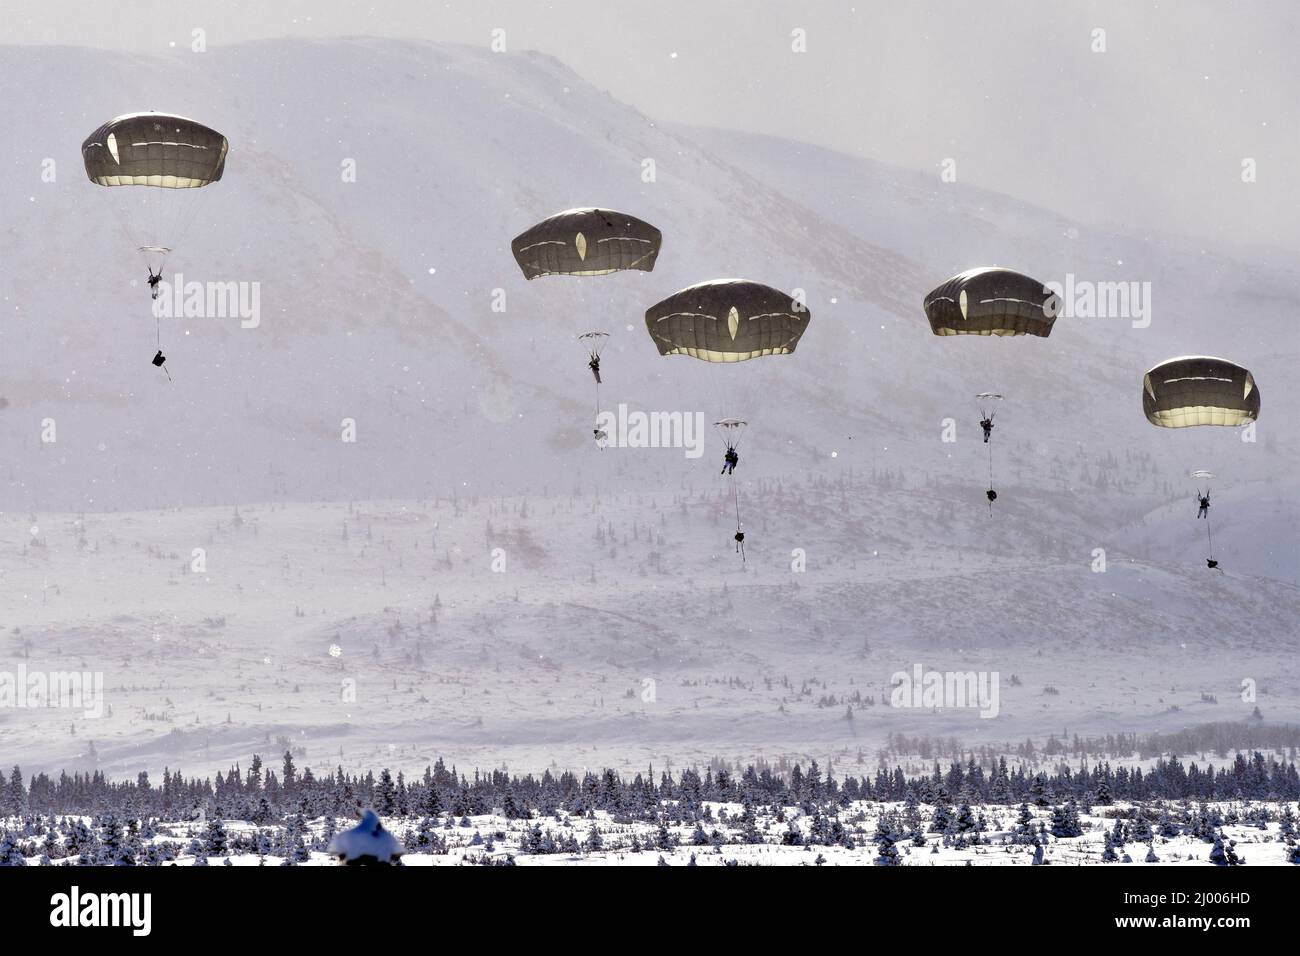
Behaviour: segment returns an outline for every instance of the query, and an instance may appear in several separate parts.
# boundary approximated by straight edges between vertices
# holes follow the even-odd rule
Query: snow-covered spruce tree
[[[887,831],[882,837],[878,829],[876,838],[877,850],[877,855],[873,861],[876,866],[897,866],[902,864],[894,841]]]
[[[1153,832],[1150,823],[1145,814],[1139,807],[1133,821],[1129,836],[1132,841],[1138,843],[1150,843],[1153,837]]]
[[[1113,838],[1110,832],[1104,833],[1104,849],[1101,855],[1102,862],[1110,863],[1117,862],[1118,858]]]
[[[222,821],[219,817],[214,817],[208,824],[205,836],[205,850],[209,856],[224,856],[228,848],[229,837]]]
[[[1043,773],[1038,773],[1033,779],[1030,789],[1030,794],[1032,798],[1032,802],[1039,807],[1047,807],[1051,802],[1048,792],[1048,787],[1046,778]]]
[[[8,867],[25,866],[27,862],[19,848],[19,841],[16,834],[6,828],[0,834],[0,866]]]
[[[1214,844],[1209,857],[1210,861],[1216,865],[1225,866],[1234,866],[1244,862],[1235,852],[1236,841],[1228,840],[1225,845],[1225,836],[1220,832],[1215,837]]]
[[[1059,839],[1077,837],[1081,835],[1081,829],[1077,816],[1071,813],[1071,805],[1064,806],[1058,805],[1053,807],[1052,812],[1051,834]]]
[[[1016,826],[1014,832],[1016,844],[1029,844],[1033,842],[1034,836],[1033,815],[1027,803],[1021,803],[1018,813]]]
[[[691,838],[691,844],[695,846],[704,846],[709,844],[709,837],[701,823],[697,821],[695,828],[692,833]]]
[[[954,823],[952,813],[946,804],[941,803],[936,806],[928,831],[932,833],[947,834],[951,831]]]

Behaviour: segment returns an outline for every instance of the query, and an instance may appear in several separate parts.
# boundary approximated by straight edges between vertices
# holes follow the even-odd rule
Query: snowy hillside
[[[1031,510],[1012,508],[997,520],[951,506],[958,489],[890,486],[890,499],[908,501],[906,525],[866,499],[867,479],[838,486],[769,485],[754,491],[749,563],[742,565],[729,546],[728,499],[700,485],[646,494],[244,507],[77,517],[0,518],[5,659],[35,675],[72,671],[103,674],[102,708],[34,707],[0,709],[0,753],[29,772],[68,766],[130,775],[142,768],[222,769],[252,752],[294,750],[300,766],[387,766],[413,772],[449,753],[463,766],[644,768],[792,756],[841,763],[874,754],[890,733],[955,737],[965,746],[1015,744],[1030,736],[1173,730],[1197,722],[1245,720],[1257,705],[1242,700],[1241,680],[1253,679],[1265,719],[1292,722],[1300,711],[1300,665],[1293,651],[1300,596],[1285,583],[1112,555],[1105,574],[1089,570],[1090,529],[1080,520],[1041,533]],[[972,708],[890,707],[893,674],[924,670],[998,672],[997,713]],[[790,570],[795,548],[807,551],[807,571]],[[192,571],[195,548],[202,549],[203,572]]]
[[[1233,261],[1135,222],[1131,235],[1100,235],[1006,197],[781,141],[665,126],[610,99],[546,56],[392,40],[273,41],[154,59],[67,48],[7,49],[0,78],[42,92],[13,104],[10,162],[0,192],[6,210],[0,270],[8,321],[0,341],[0,437],[7,451],[0,507],[93,510],[281,499],[410,497],[463,490],[538,494],[544,484],[610,481],[588,440],[591,395],[574,335],[594,326],[610,330],[605,406],[740,414],[753,422],[764,474],[837,476],[846,468],[890,467],[951,478],[976,473],[938,441],[941,418],[970,421],[970,394],[991,388],[1009,393],[1007,451],[1018,448],[1059,473],[1074,484],[1112,455],[1150,454],[1154,471],[1172,482],[1194,467],[1211,467],[1231,480],[1282,479],[1294,491],[1295,424],[1280,411],[1296,396],[1295,267]],[[77,147],[108,116],[142,106],[205,117],[231,137],[226,178],[211,189],[171,264],[189,279],[260,282],[262,321],[254,330],[227,319],[170,320],[162,330],[175,385],[147,365],[155,340],[141,268],[103,194],[84,180]],[[1154,313],[1148,329],[1121,319],[1062,319],[1050,341],[948,342],[930,336],[919,307],[922,296],[950,274],[987,261],[1010,265],[1041,278],[1151,281]],[[794,358],[720,370],[656,356],[641,319],[647,305],[697,280],[734,274],[805,292],[815,320]],[[1265,399],[1259,444],[1242,448],[1228,435],[1203,454],[1190,436],[1154,432],[1139,413],[1140,374],[1163,357],[1197,351],[1231,356],[1254,369]],[[667,237],[655,273],[525,283],[509,256],[509,239],[546,214],[587,202],[627,209],[658,225]],[[681,462],[625,453],[618,479],[624,487],[656,488],[682,477]],[[60,423],[57,445],[40,444],[42,418]],[[358,443],[339,442],[342,418],[357,420]],[[1110,499],[1093,509],[1104,523],[1126,506]],[[57,160],[57,181],[41,182],[43,159]],[[655,160],[655,182],[642,182],[643,160]],[[494,289],[505,290],[506,312],[493,312]],[[355,161],[356,182],[343,182],[342,165]]]
[[[548,57],[437,44],[360,39],[264,41],[157,59],[70,48],[4,48],[0,84],[35,92],[8,103],[9,150],[0,168],[0,649],[10,670],[102,672],[108,712],[95,718],[52,708],[0,710],[0,759],[38,768],[210,769],[282,741],[308,764],[421,768],[441,753],[487,764],[639,767],[647,761],[852,756],[898,731],[1002,742],[1053,732],[1174,729],[1192,721],[1300,716],[1300,528],[1296,266],[1285,259],[1242,262],[1143,222],[1107,235],[1003,196],[782,140],[663,124],[615,101]],[[260,283],[258,327],[218,318],[164,320],[161,333],[174,383],[147,364],[156,344],[143,269],[100,190],[84,180],[78,148],[86,134],[110,116],[143,107],[202,117],[230,137],[228,166],[170,264],[189,279]],[[920,301],[949,274],[993,262],[1048,280],[1151,282],[1152,319],[1062,317],[1048,340],[950,341],[931,336]],[[644,328],[644,308],[694,281],[739,275],[805,294],[813,319],[795,355],[722,368],[658,355]],[[584,203],[625,209],[664,230],[655,272],[525,282],[510,255],[509,240],[545,215]],[[575,335],[594,327],[609,331],[602,406],[748,418],[738,478],[750,554],[740,563],[713,431],[700,460],[677,449],[596,448],[591,440],[593,386]],[[1256,440],[1153,429],[1141,415],[1141,374],[1160,359],[1193,352],[1225,355],[1253,369],[1264,399]],[[1000,713],[887,707],[890,675],[914,667],[1001,674]],[[998,503],[991,513],[973,393],[1006,392],[996,436]],[[1208,572],[1188,471],[1215,470],[1214,547],[1226,574]],[[343,419],[355,420],[357,442],[340,441]],[[957,442],[942,441],[944,418],[956,420]],[[1258,701],[1240,699],[1244,679],[1258,684]]]

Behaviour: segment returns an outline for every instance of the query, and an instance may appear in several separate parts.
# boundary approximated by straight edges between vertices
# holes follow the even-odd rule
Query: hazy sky
[[[510,53],[532,48],[553,55],[597,86],[659,120],[759,131],[934,172],[951,157],[960,179],[1016,195],[1085,221],[1201,236],[1226,245],[1256,243],[1299,249],[1295,160],[1300,148],[1300,72],[1292,48],[1300,23],[1300,5],[1289,0],[1234,3],[1229,0],[1029,2],[939,0],[902,3],[565,0],[457,0],[443,4],[409,0],[362,5],[351,0],[136,0],[120,4],[65,0],[0,0],[0,41],[84,45],[148,53],[188,47],[193,28],[205,29],[209,51],[253,38],[378,35],[450,41],[487,47],[494,29],[503,28]],[[1257,182],[1241,182],[1244,161],[1255,163]],[[804,30],[807,52],[794,52],[795,30]],[[1104,30],[1105,52],[1094,52],[1096,29]]]

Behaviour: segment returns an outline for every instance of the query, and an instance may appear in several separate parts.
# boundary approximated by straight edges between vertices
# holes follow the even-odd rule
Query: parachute
[[[119,214],[138,251],[144,255],[151,274],[161,271],[163,260],[182,237],[196,211],[191,192],[219,181],[223,176],[229,145],[224,135],[191,119],[167,113],[142,112],[122,115],[100,126],[82,143],[82,157],[88,180],[97,185],[110,188],[120,201]],[[119,187],[147,187],[138,190]]]
[[[627,270],[652,271],[661,246],[662,234],[657,228],[631,215],[613,210],[590,207],[567,210],[541,221],[512,240],[512,253],[527,280],[548,275],[596,276]]]
[[[926,296],[923,305],[934,335],[943,336],[960,335],[1007,336],[1031,335],[1048,338],[1060,308],[1059,298],[1038,281],[1011,270],[991,267],[981,267],[968,270],[950,278]]]
[[[967,335],[1009,337],[1026,336],[1049,337],[1060,308],[1059,298],[1041,282],[1014,271],[995,267],[978,267],[967,270],[948,279],[925,297],[923,307],[933,334],[942,337]],[[990,440],[996,405],[1003,397],[995,392],[981,392],[976,397],[981,409],[984,443],[989,445],[989,488],[986,493],[991,515],[996,493],[993,488],[993,447]]]
[[[586,207],[567,210],[541,221],[512,240],[512,253],[526,280],[548,275],[597,276],[622,271],[652,271],[661,246],[662,234],[657,228],[631,215],[608,209]],[[578,337],[588,352],[588,365],[596,382],[596,416],[599,421],[601,376],[600,351],[609,338],[605,332],[587,332]],[[592,430],[598,447],[604,448],[608,435],[598,425]]]
[[[760,283],[738,279],[721,279],[698,283],[680,291],[651,307],[646,313],[647,328],[661,355],[688,355],[706,362],[734,363],[764,356],[792,354],[811,317],[806,307],[787,294]]]
[[[685,355],[709,364],[735,364],[762,357],[793,354],[812,316],[804,304],[787,294],[762,283],[739,279],[720,279],[697,283],[651,306],[646,312],[646,327],[661,356]],[[747,421],[725,417],[714,424],[726,443],[723,471],[731,488],[737,523],[734,537],[737,552],[744,558],[744,542],[734,470],[739,461],[736,448]]]
[[[1145,373],[1143,385],[1143,410],[1148,420],[1159,427],[1174,428],[1206,425],[1237,427],[1257,420],[1260,409],[1260,392],[1250,371],[1227,360],[1205,356],[1186,356],[1166,360]]]
[[[1150,423],[1161,428],[1178,429],[1201,426],[1237,427],[1250,424],[1258,419],[1261,403],[1260,392],[1250,371],[1228,360],[1207,356],[1183,356],[1166,360],[1148,371],[1143,378],[1143,412]],[[1197,483],[1198,519],[1205,519],[1207,542],[1207,568],[1218,570],[1218,561],[1214,559],[1210,512],[1210,484],[1216,476],[1209,471],[1198,469],[1189,474]]]

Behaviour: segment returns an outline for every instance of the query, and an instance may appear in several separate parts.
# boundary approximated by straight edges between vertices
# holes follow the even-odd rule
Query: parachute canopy
[[[760,283],[738,279],[721,279],[698,283],[680,291],[651,307],[646,313],[647,328],[661,355],[686,355],[709,362],[734,363],[762,356],[792,354],[811,317],[807,308],[785,293]]]
[[[1216,475],[1206,470],[1195,470],[1190,473],[1189,477],[1200,480],[1212,480],[1216,478]]]
[[[942,336],[956,335],[1049,336],[1059,309],[1059,298],[1038,281],[1008,269],[984,267],[969,270],[952,277],[925,297],[924,309],[934,334]]]
[[[547,275],[595,276],[626,270],[652,271],[661,245],[662,236],[659,229],[629,214],[601,208],[577,208],[558,213],[533,226],[512,241],[512,252],[526,279]]]
[[[1184,356],[1165,361],[1145,373],[1143,389],[1143,408],[1147,418],[1154,425],[1173,428],[1203,425],[1238,426],[1257,420],[1260,408],[1260,395],[1251,372],[1227,360],[1205,356]]]
[[[201,188],[221,179],[229,144],[222,134],[188,118],[164,113],[145,112],[121,115],[94,131],[82,144],[82,155],[88,179],[101,186],[151,186],[172,189]]]

